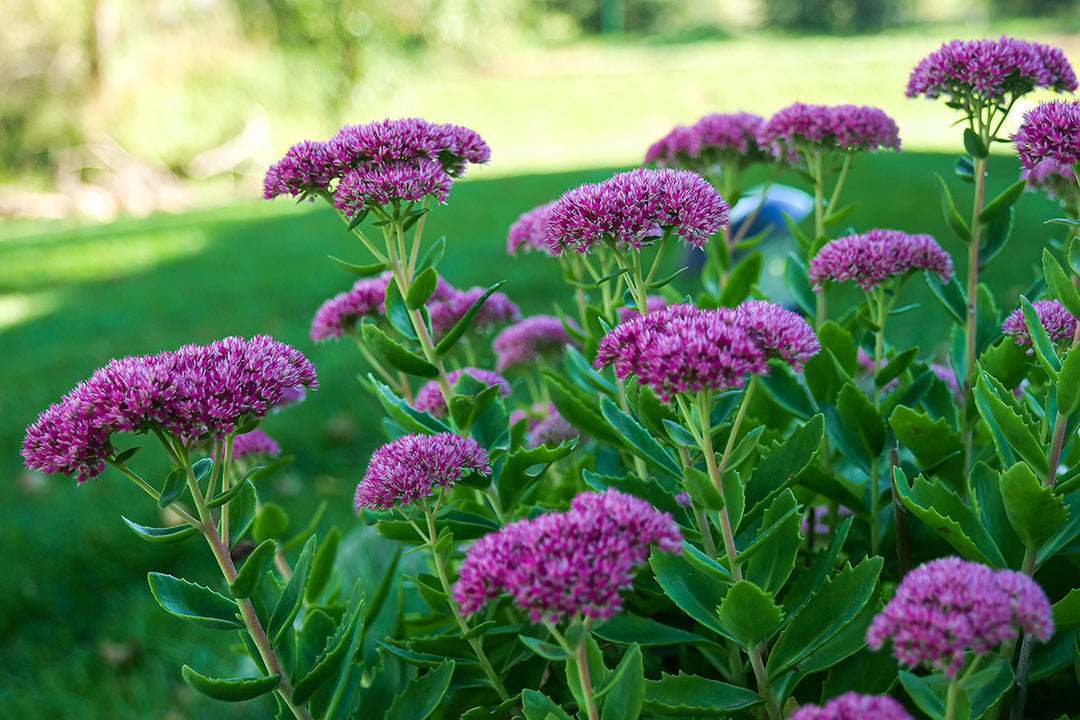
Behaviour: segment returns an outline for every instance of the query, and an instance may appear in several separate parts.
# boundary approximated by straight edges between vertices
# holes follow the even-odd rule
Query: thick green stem
[[[580,641],[577,646],[571,646],[564,634],[560,633],[553,623],[545,621],[545,626],[563,649],[569,656],[567,661],[572,663],[577,673],[584,703],[583,709],[589,720],[599,720],[599,714],[588,666],[587,643],[590,621],[586,620]]]
[[[710,558],[716,559],[718,555],[716,546],[709,523],[707,514],[704,509],[698,510],[695,508],[691,514],[702,537],[703,549]],[[693,465],[688,448],[679,445],[678,449],[682,463],[685,468],[689,468]]]
[[[975,158],[973,162],[974,168],[975,191],[971,227],[971,239],[969,247],[967,287],[967,309],[965,329],[965,376],[963,382],[966,398],[970,398],[973,383],[976,354],[977,292],[978,284],[979,254],[982,226],[979,216],[984,206],[987,168],[987,158]],[[975,413],[965,411],[964,432],[965,454],[965,475],[970,468],[973,458],[973,442],[975,422]]]
[[[764,639],[750,653],[750,659],[757,683],[758,694],[766,701],[766,709],[770,720],[783,720],[783,714],[777,697],[765,667],[764,653],[766,648]]]

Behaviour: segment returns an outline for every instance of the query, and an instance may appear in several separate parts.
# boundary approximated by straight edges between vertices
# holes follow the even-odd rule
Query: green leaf
[[[273,691],[281,684],[282,677],[276,674],[265,677],[242,678],[236,679],[215,679],[202,675],[185,664],[182,668],[182,677],[190,687],[204,695],[220,701],[235,702],[241,702],[248,701]]]
[[[889,418],[889,424],[898,441],[912,452],[920,469],[925,473],[937,476],[956,492],[963,492],[964,479],[963,440],[959,432],[954,432],[945,419],[932,420],[928,414],[901,404],[896,406]]]
[[[770,502],[792,484],[797,476],[809,465],[820,450],[824,434],[824,416],[819,413],[790,433],[783,443],[773,449],[757,465],[746,484],[745,493],[747,507],[751,508],[749,515],[753,517],[760,511],[763,504]]]
[[[827,226],[835,224],[841,221],[850,215],[857,209],[859,204],[854,202],[833,210],[830,208],[823,220],[823,224]]]
[[[916,346],[898,354],[886,363],[875,375],[875,387],[879,389],[884,387],[891,381],[896,378],[906,370],[917,356],[920,348]]]
[[[837,410],[842,421],[853,431],[872,459],[880,456],[884,448],[886,433],[885,423],[879,412],[864,392],[854,385],[849,383],[840,388],[837,399]]]
[[[267,633],[275,647],[281,642],[286,632],[290,627],[302,603],[305,587],[315,549],[316,538],[312,537],[307,541],[295,566],[291,578],[282,592],[275,607],[267,629]]]
[[[984,206],[978,217],[980,223],[991,223],[997,218],[1010,211],[1013,204],[1021,195],[1026,186],[1027,182],[1026,180],[1020,180],[1011,185],[995,198]]]
[[[745,577],[766,592],[776,594],[782,589],[793,570],[800,550],[805,544],[800,531],[801,519],[797,513],[791,512],[798,504],[793,493],[788,489],[771,502],[765,510],[761,523],[762,529],[767,529],[784,518],[782,526],[772,533],[762,548],[747,562]]]
[[[854,518],[849,516],[840,522],[825,551],[819,554],[810,566],[801,572],[784,597],[784,606],[790,617],[796,615],[813,595],[819,591],[836,565]]]
[[[277,547],[276,542],[269,538],[256,547],[246,559],[234,579],[229,585],[230,594],[235,598],[246,598],[250,597],[273,563]]]
[[[237,617],[238,607],[234,601],[206,587],[166,574],[152,572],[147,575],[151,591],[160,606],[167,612],[177,617],[183,618],[213,629],[238,629],[244,627]]]
[[[350,606],[345,619],[337,628],[335,633],[328,638],[324,649],[310,671],[296,682],[292,698],[294,704],[301,706],[337,672],[343,662],[351,661],[350,648],[360,624],[359,618],[363,609],[363,593],[361,589]]]
[[[944,307],[958,323],[964,324],[966,320],[966,296],[964,291],[955,276],[945,285],[936,274],[928,274],[926,278],[928,286]]]
[[[115,456],[113,461],[117,464],[122,465],[132,458],[135,454],[141,450],[142,446],[135,446],[119,452]]]
[[[249,479],[241,483],[241,488],[228,504],[228,513],[229,527],[231,532],[230,543],[233,546],[242,539],[254,520],[257,506],[257,499],[254,487]]]
[[[1043,487],[1038,478],[1026,464],[1021,462],[1015,464],[1003,473],[1000,479],[1001,495],[1009,521],[1026,548],[1035,553],[1054,532],[1066,522],[1067,514],[1061,502],[1049,487]]]
[[[742,580],[731,586],[717,610],[720,621],[738,641],[741,647],[749,652],[759,641],[766,637],[781,624],[783,613],[771,595],[747,580]]]
[[[1062,599],[1054,603],[1051,607],[1054,624],[1055,632],[1066,632],[1080,628],[1080,589],[1074,588]]]
[[[396,278],[391,278],[386,287],[384,302],[385,314],[392,327],[403,336],[415,342],[418,340],[417,332],[413,325],[408,309],[405,304],[404,299]]]
[[[523,635],[518,639],[528,648],[539,656],[546,659],[554,661],[564,661],[570,659],[571,655],[558,644],[550,643],[527,635]]]
[[[595,627],[592,632],[595,636],[604,640],[624,645],[637,644],[648,647],[684,644],[698,644],[716,646],[713,641],[695,633],[667,625],[650,618],[641,616],[630,612],[616,614]]]
[[[417,310],[425,305],[435,291],[439,277],[435,268],[429,267],[416,275],[409,287],[404,300],[407,307],[412,310]]]
[[[1020,301],[1022,313],[1031,339],[1034,352],[1041,365],[1051,380],[1056,381],[1061,368],[1061,361],[1052,342],[1049,338],[1046,330],[1033,307],[1026,297],[1021,296]]]
[[[1066,253],[1066,258],[1071,270],[1075,274],[1080,275],[1080,235],[1074,234],[1067,244]],[[1063,222],[1073,227],[1080,227],[1080,220],[1074,220],[1063,219],[1049,222]]]
[[[199,529],[186,523],[174,526],[159,528],[140,525],[121,515],[121,518],[128,527],[140,537],[150,542],[167,544],[181,541],[199,533]]]
[[[970,229],[958,210],[951,194],[943,178],[939,175],[935,174],[940,186],[940,195],[942,212],[948,226],[961,241],[965,243],[970,243],[972,238]]]
[[[524,689],[521,694],[522,702],[522,707],[526,720],[572,720],[571,716],[552,700],[542,693],[529,689]]]
[[[684,545],[684,552],[679,555],[668,553],[652,553],[649,561],[658,582],[670,599],[689,616],[706,627],[724,636],[734,640],[729,631],[718,620],[715,609],[722,600],[733,580],[728,572],[714,561]]]
[[[725,307],[734,307],[744,300],[749,294],[754,284],[758,282],[763,264],[763,254],[759,251],[755,251],[736,263],[724,286],[720,296],[720,304]]]
[[[946,709],[943,700],[934,693],[933,689],[926,680],[909,672],[901,670],[899,674],[900,683],[917,706],[934,720],[945,720]]]
[[[1039,550],[1036,559],[1036,569],[1072,542],[1080,533],[1080,512],[1074,512],[1070,514],[1067,522],[1056,530]],[[1064,499],[1065,505],[1070,508],[1080,507],[1080,493],[1070,492]]]
[[[462,317],[446,334],[437,344],[435,350],[437,356],[441,357],[451,350],[457,342],[471,326],[473,320],[486,301],[497,289],[503,285],[505,281],[500,281],[489,287],[470,307]]]
[[[382,330],[372,323],[364,323],[361,328],[364,342],[369,349],[384,362],[392,367],[408,374],[426,378],[434,378],[438,376],[438,368],[420,356],[388,337]]]
[[[969,127],[964,129],[963,138],[964,148],[969,155],[974,158],[988,158],[989,152],[987,145],[983,140],[972,128]]]
[[[431,246],[420,262],[417,267],[418,274],[429,268],[433,268],[437,266],[444,256],[446,245],[446,240],[445,236],[440,236]]]
[[[187,488],[186,482],[187,476],[185,468],[181,467],[177,467],[172,470],[167,477],[162,487],[158,501],[159,507],[164,508],[171,504],[181,496]]]
[[[380,274],[389,268],[385,263],[380,263],[364,265],[353,264],[331,255],[328,258],[355,275],[362,277],[369,277]]]
[[[862,609],[876,594],[878,577],[883,561],[881,557],[865,558],[854,567],[847,565],[831,580],[826,580],[822,587],[792,619],[780,634],[768,659],[767,668],[770,677],[776,677],[819,648],[857,617]]]
[[[684,472],[684,487],[696,505],[715,511],[721,511],[725,505],[724,497],[706,473],[693,467],[685,467]]]
[[[402,232],[407,231],[422,217],[428,212],[430,208],[419,208],[406,213],[404,222],[402,224]]]
[[[644,709],[658,715],[670,717],[719,717],[760,704],[764,701],[758,694],[746,688],[680,672],[676,675],[661,674],[661,680],[645,680]]]
[[[331,575],[338,548],[340,543],[341,531],[337,526],[333,526],[326,534],[314,556],[307,586],[305,592],[305,599],[310,603],[315,602],[326,587]]]
[[[785,277],[786,285],[793,299],[802,311],[811,317],[816,314],[816,298],[810,282],[805,264],[793,253],[789,253],[786,260],[785,269]]]
[[[828,673],[822,692],[822,697],[829,698],[836,697],[847,692],[871,695],[882,695],[888,693],[896,683],[897,663],[889,652],[875,651],[865,646],[852,656],[833,666]]]
[[[794,414],[800,419],[806,420],[818,411],[814,401],[802,380],[785,364],[779,364],[770,367],[767,375],[760,377],[759,381],[768,391],[774,400],[785,409]]]
[[[252,527],[253,536],[257,542],[262,542],[268,539],[281,539],[288,530],[289,520],[287,513],[280,505],[267,501],[256,515]]]
[[[622,410],[611,400],[604,395],[600,403],[602,415],[619,436],[623,444],[634,454],[650,463],[655,467],[676,480],[681,480],[682,473],[678,463],[640,423]]]
[[[970,702],[970,720],[979,720],[1008,692],[1013,688],[1015,677],[1009,662],[1003,658],[991,656],[992,665],[973,674],[966,682],[962,683],[962,687],[968,691]]]
[[[643,700],[644,686],[644,672],[642,654],[638,644],[632,644],[624,654],[618,665],[609,675],[606,683],[595,692],[595,700],[602,700],[601,720],[638,720]]]
[[[964,156],[958,156],[954,166],[954,173],[962,180],[970,183],[974,183],[974,166],[970,157]]]
[[[425,412],[418,411],[397,395],[386,385],[369,373],[367,380],[381,406],[388,415],[406,431],[415,433],[430,434],[442,432],[451,432],[451,428],[440,420]]]
[[[542,376],[549,391],[552,401],[563,418],[586,435],[618,448],[623,448],[624,444],[620,436],[603,417],[599,404],[591,397],[569,383],[566,379],[549,369],[543,369]]]
[[[1065,355],[1056,388],[1057,392],[1057,411],[1067,418],[1080,408],[1080,352],[1072,348]]]
[[[1014,451],[1039,475],[1046,476],[1048,471],[1047,451],[1036,437],[1020,415],[1000,398],[989,386],[986,374],[980,369],[975,389],[975,401],[981,415],[991,429],[995,445],[1003,464],[1011,466],[1017,461]]]
[[[671,274],[662,278],[653,281],[648,284],[647,289],[652,290],[659,289],[670,283],[689,268],[683,267]]]
[[[448,689],[455,665],[455,660],[447,659],[437,667],[410,682],[407,688],[396,696],[384,720],[424,720],[439,706]]]
[[[1005,560],[995,542],[973,510],[956,494],[940,483],[933,482],[920,475],[909,485],[902,470],[896,466],[894,470],[895,486],[902,502],[917,517],[938,533],[965,559],[1001,568],[1006,566]]]
[[[1073,285],[1071,280],[1052,253],[1048,248],[1043,248],[1042,263],[1044,275],[1051,295],[1060,302],[1065,309],[1075,317],[1080,317],[1080,294]]]

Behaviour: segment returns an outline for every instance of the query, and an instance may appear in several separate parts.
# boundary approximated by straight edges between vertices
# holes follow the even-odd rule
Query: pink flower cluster
[[[447,410],[446,403],[437,382],[433,380],[424,384],[417,393],[414,402],[414,407],[419,410],[428,412],[437,417],[443,415]],[[499,386],[499,396],[508,396],[511,392],[509,382],[502,376],[490,370],[470,367],[460,369],[450,372],[447,376],[450,386],[453,387],[457,381],[463,374],[467,374],[487,386]]]
[[[267,433],[258,428],[246,433],[236,435],[233,441],[232,452],[232,458],[236,459],[250,455],[278,456],[281,452],[280,447]]]
[[[563,322],[558,316],[538,315],[528,317],[506,328],[495,337],[492,347],[496,354],[496,371],[503,372],[514,367],[557,364],[565,354],[567,345],[574,344],[564,328]]]
[[[880,109],[866,106],[842,105],[838,106],[810,105],[797,102],[779,111],[770,118],[761,131],[761,143],[769,147],[775,156],[787,159],[792,165],[805,160],[805,152],[854,151],[875,151],[882,148],[900,151],[900,142],[896,122]]]
[[[333,193],[335,207],[351,218],[367,207],[401,201],[417,201],[429,196],[444,201],[455,179],[463,174],[468,163],[486,163],[490,158],[490,149],[477,133],[461,126],[430,123],[418,118],[405,118],[344,127],[328,142],[304,141],[290,148],[283,158],[269,168],[264,179],[264,198],[271,199],[280,195],[307,196],[322,193]]]
[[[900,703],[888,696],[866,695],[848,692],[827,701],[822,707],[810,704],[802,706],[793,713],[789,720],[911,720],[911,717]]]
[[[619,173],[600,183],[583,185],[565,192],[550,211],[545,230],[546,244],[552,255],[557,257],[566,252],[588,253],[595,244],[611,241],[621,250],[639,250],[642,245],[652,243],[669,229],[685,243],[699,248],[727,222],[729,205],[706,180],[696,173],[684,170],[640,168],[629,172]]]
[[[1056,101],[1041,104],[1026,113],[1018,130],[1011,137],[1023,167],[1021,175],[1029,180],[1029,186],[1043,188],[1053,197],[1066,200],[1075,197],[1079,192],[1075,168],[1080,165],[1080,101]]]
[[[546,513],[535,518],[518,521],[478,540],[468,551],[460,569],[460,578],[454,587],[454,596],[464,613],[472,614],[503,593],[510,593],[519,607],[534,621],[557,622],[579,614],[593,618],[607,618],[618,612],[621,606],[620,592],[631,586],[635,568],[647,561],[652,544],[663,551],[680,552],[682,537],[670,514],[662,513],[643,500],[610,489],[605,493],[587,492],[575,497],[566,513]]]
[[[431,323],[432,334],[437,341],[447,334],[465,315],[469,309],[487,290],[479,286],[464,290],[458,290],[444,283],[438,288],[427,306]],[[504,293],[494,292],[486,300],[472,320],[470,332],[485,334],[490,333],[496,326],[519,321],[521,317],[519,308]]]
[[[919,62],[910,76],[906,92],[908,98],[923,95],[931,99],[944,95],[948,100],[970,112],[974,106],[983,106],[993,103],[1007,106],[1015,98],[1041,86],[1059,92],[1077,90],[1077,79],[1062,50],[1038,43],[1002,36],[997,40],[955,40],[948,42]]]
[[[1033,302],[1032,306],[1051,341],[1056,344],[1072,342],[1077,328],[1077,319],[1068,312],[1058,300],[1046,299]],[[1004,334],[1012,337],[1017,344],[1023,346],[1032,346],[1032,341],[1022,309],[1018,308],[1012,312],[1004,322],[1002,329]]]
[[[581,437],[581,432],[564,419],[551,402],[546,405],[533,405],[528,412],[521,410],[516,410],[511,413],[509,420],[511,426],[522,420],[527,422],[528,443],[529,447],[537,447],[541,445],[556,446],[568,440]]]
[[[317,388],[315,367],[298,351],[265,335],[247,340],[232,336],[205,346],[187,345],[175,351],[114,359],[42,413],[27,430],[21,450],[27,467],[79,477],[79,482],[102,473],[105,459],[114,455],[110,439],[113,432],[145,432],[155,427],[184,438],[224,437],[249,420],[264,417],[274,407],[291,401],[297,387]]]
[[[677,126],[670,133],[653,144],[646,152],[644,163],[656,163],[661,167],[683,167],[693,169],[708,169],[718,162],[722,164],[722,156],[729,153],[739,158],[744,164],[772,159],[769,150],[760,143],[760,135],[765,123],[764,117],[746,112],[726,114],[714,113],[703,116],[692,126]]]
[[[311,339],[317,341],[340,337],[352,329],[355,324],[365,316],[381,316],[384,312],[383,303],[388,282],[392,281],[392,275],[388,271],[377,278],[363,278],[358,280],[349,291],[341,293],[323,303],[314,315],[310,332]]]
[[[520,252],[548,252],[545,234],[545,228],[550,212],[558,201],[552,201],[523,213],[511,226],[508,233],[507,254],[516,255]]]
[[[411,434],[402,436],[378,449],[373,453],[364,477],[357,486],[353,505],[358,512],[361,508],[386,509],[414,502],[430,495],[436,486],[449,487],[471,472],[487,476],[491,472],[486,451],[474,440],[451,433],[440,433],[432,435]]]
[[[688,304],[670,305],[618,325],[600,341],[594,365],[599,369],[612,364],[618,378],[635,375],[638,381],[651,387],[664,402],[679,392],[696,392],[706,388],[721,390],[744,386],[746,374],[765,374],[769,357],[779,358],[797,370],[821,348],[811,327],[796,314],[764,301],[750,301],[735,308],[701,309]]]
[[[963,665],[965,652],[988,653],[1001,642],[1016,638],[1020,631],[1034,635],[1045,642],[1053,635],[1053,624],[1049,602],[1041,588],[1029,576],[1010,570],[994,570],[984,565],[954,557],[946,557],[926,563],[911,571],[897,587],[895,596],[874,619],[867,633],[867,644],[874,649],[880,649],[888,638],[892,639],[895,658],[911,667],[921,664],[928,668],[941,671],[952,678]]]
[[[942,282],[947,282],[953,275],[952,259],[930,235],[910,235],[899,230],[874,229],[862,234],[853,234],[828,242],[810,261],[809,276],[817,292],[821,293],[832,283],[853,279],[865,293],[890,278],[901,276],[919,270],[938,275]]]

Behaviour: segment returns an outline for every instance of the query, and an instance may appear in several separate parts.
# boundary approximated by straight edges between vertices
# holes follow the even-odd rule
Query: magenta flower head
[[[565,354],[567,345],[575,344],[567,333],[562,320],[555,316],[539,315],[529,317],[503,330],[496,336],[492,346],[496,354],[496,371],[502,372],[515,367],[557,364]]]
[[[767,358],[778,358],[789,365],[795,372],[799,372],[807,360],[820,352],[820,344],[811,326],[798,314],[769,301],[747,300],[735,308],[737,315],[737,320],[748,333]]]
[[[990,105],[1009,106],[1012,101],[1036,88],[1045,88],[1058,92],[1077,90],[1077,79],[1062,50],[1037,43],[1002,36],[997,40],[949,41],[918,63],[910,76],[906,92],[908,98],[923,95],[929,99],[945,96],[949,105],[959,107],[970,115],[978,108]]]
[[[417,393],[414,402],[414,407],[418,410],[428,412],[434,416],[439,417],[448,410],[437,381],[432,380],[424,384]],[[467,374],[487,386],[499,386],[498,395],[504,397],[510,395],[510,385],[506,378],[490,370],[467,367],[448,373],[447,378],[451,387],[455,385],[457,381],[463,374]]]
[[[298,387],[317,388],[315,368],[300,352],[267,336],[257,336],[249,340],[232,336],[205,346],[189,345],[172,352],[114,359],[49,408],[27,430],[21,451],[28,468],[77,476],[80,481],[97,476],[114,453],[110,438],[114,432],[146,432],[156,428],[192,440],[224,437],[252,419],[265,417],[270,411],[287,402]]]
[[[926,668],[943,672],[952,678],[963,665],[965,651],[986,654],[1003,641],[1015,639],[1021,631],[1034,635],[1045,642],[1053,635],[1053,624],[1049,602],[1041,588],[1029,576],[1010,570],[994,570],[984,565],[954,557],[948,557],[926,563],[910,572],[898,586],[894,597],[874,619],[867,633],[867,644],[874,649],[880,649],[888,638],[892,639],[895,658],[911,667],[921,664]]]
[[[507,592],[531,620],[556,623],[577,615],[602,619],[614,615],[621,607],[620,592],[631,586],[635,569],[646,562],[653,544],[663,551],[680,553],[682,537],[670,514],[662,513],[643,500],[610,489],[604,493],[589,492],[578,495],[565,513],[551,512],[529,520],[520,520],[479,539],[468,551],[460,569],[460,578],[454,587],[454,597],[465,614],[476,613],[488,602]]]
[[[583,185],[564,193],[550,212],[545,231],[547,247],[556,258],[566,252],[588,253],[595,244],[612,243],[619,250],[640,250],[641,246],[653,243],[666,232],[674,233],[686,244],[699,248],[727,222],[729,205],[703,177],[691,171],[664,169],[640,169],[618,174],[600,183]]]
[[[950,257],[930,235],[910,235],[896,230],[874,229],[862,234],[854,234],[830,241],[811,259],[809,270],[809,276],[817,292],[821,293],[832,283],[853,279],[865,293],[892,277],[902,277],[917,270],[935,274],[945,283],[952,277],[953,269]]]
[[[280,446],[267,433],[257,428],[246,433],[236,435],[233,441],[232,456],[235,459],[251,455],[261,455],[273,457],[280,455]]]
[[[437,341],[447,334],[466,314],[471,306],[483,295],[486,289],[478,286],[467,290],[458,290],[448,287],[443,293],[437,290],[427,306],[431,323],[432,334]],[[519,308],[504,293],[494,292],[487,299],[473,318],[469,332],[484,335],[488,334],[498,326],[519,321],[521,317]]]
[[[384,313],[384,303],[387,284],[392,279],[388,272],[377,278],[363,278],[357,281],[349,291],[337,295],[324,303],[316,312],[312,322],[310,333],[311,339],[317,341],[340,337],[353,329],[356,323],[366,316],[377,317]]]
[[[1076,197],[1080,189],[1077,184],[1076,170],[1080,165],[1080,101],[1055,101],[1041,104],[1026,113],[1018,130],[1011,137],[1023,167],[1021,175],[1029,180],[1029,186],[1045,189],[1052,197],[1067,200]]]
[[[553,403],[532,405],[527,412],[523,410],[515,410],[510,415],[509,422],[511,426],[524,419],[527,423],[528,447],[537,447],[541,445],[556,446],[569,440],[581,437],[581,432],[564,419],[558,412]]]
[[[635,375],[640,383],[650,386],[665,403],[677,392],[696,392],[705,388],[720,390],[743,386],[748,373],[762,374],[767,370],[766,354],[744,326],[737,311],[730,309],[700,309],[688,304],[669,306],[632,319],[615,327],[600,341],[594,366],[599,369],[612,364],[617,378]]]
[[[836,151],[849,152],[885,149],[901,150],[896,122],[880,109],[866,106],[843,105],[839,106],[809,105],[797,102],[779,111],[770,118],[761,130],[761,140],[775,156],[783,158],[792,164],[806,161],[807,156]]]
[[[889,696],[862,695],[850,691],[827,701],[822,707],[810,704],[802,706],[793,713],[789,720],[913,720],[901,704]]]
[[[1051,299],[1035,301],[1032,306],[1051,341],[1056,344],[1071,343],[1074,337],[1077,326],[1077,319],[1064,308],[1059,301]],[[1002,330],[1005,335],[1011,336],[1018,345],[1029,347],[1033,344],[1022,308],[1018,308],[1004,321]],[[1029,353],[1034,351],[1029,349]]]
[[[377,449],[373,454],[364,477],[357,486],[353,505],[358,513],[361,508],[386,509],[418,501],[432,494],[436,486],[451,487],[461,478],[473,473],[489,475],[491,471],[486,452],[475,440],[450,433],[441,433],[432,435],[411,434],[403,436]]]
[[[727,114],[714,113],[703,116],[692,127],[678,126],[648,149],[644,163],[655,163],[660,167],[670,167],[690,169],[700,172],[713,172],[718,164],[722,171],[739,170],[754,162],[770,160],[772,156],[768,149],[760,144],[760,134],[765,122],[763,117],[746,112]]]
[[[304,141],[290,149],[282,159],[269,168],[264,179],[264,198],[271,199],[280,195],[305,196],[332,192],[334,206],[348,217],[354,217],[373,206],[381,206],[397,202],[414,202],[430,197],[444,202],[456,178],[461,177],[468,163],[486,163],[490,157],[490,149],[478,134],[467,128],[454,125],[430,123],[419,118],[405,118],[344,127],[327,142]]]
[[[511,226],[508,233],[507,254],[512,255],[529,252],[538,252],[549,253],[545,238],[545,228],[550,211],[555,205],[557,201],[552,201],[522,214]]]

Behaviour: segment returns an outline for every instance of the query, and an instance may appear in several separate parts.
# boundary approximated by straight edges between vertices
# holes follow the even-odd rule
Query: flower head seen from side
[[[512,224],[508,232],[507,253],[512,256],[525,253],[536,252],[549,253],[545,238],[545,228],[549,214],[557,201],[552,201],[524,213]]]
[[[346,126],[327,142],[304,141],[293,146],[284,157],[269,168],[264,179],[264,198],[269,199],[282,195],[300,197],[318,194],[333,195],[333,205],[347,217],[357,217],[367,209],[399,202],[415,202],[430,198],[444,202],[455,180],[463,175],[468,164],[486,163],[490,158],[490,148],[474,130],[455,125],[431,123],[419,118],[405,118]]]
[[[908,97],[926,96],[929,100],[943,96],[950,104],[960,107],[970,114],[978,107],[993,105],[1008,106],[1012,101],[1036,88],[1045,88],[1058,92],[1077,90],[1077,77],[1061,50],[1038,43],[1002,36],[996,40],[954,40],[946,43],[919,62],[911,73],[906,92]]]
[[[901,277],[918,270],[937,275],[944,282],[948,282],[953,273],[951,258],[930,235],[912,235],[896,230],[874,229],[865,233],[850,235],[828,242],[810,261],[809,276],[817,292],[821,293],[832,283],[853,280],[866,293],[891,278]]]
[[[383,314],[386,289],[390,280],[389,273],[385,273],[378,278],[362,278],[356,282],[350,290],[339,294],[323,303],[313,317],[310,333],[311,339],[317,341],[340,338],[354,328],[355,324],[366,316],[377,317]]]
[[[441,293],[437,290],[427,306],[431,323],[432,334],[437,341],[446,335],[467,313],[473,304],[486,292],[486,288],[474,287],[467,290],[450,289]],[[490,333],[495,327],[519,321],[521,317],[519,308],[504,293],[494,292],[485,301],[473,318],[469,332],[484,335]]]
[[[994,570],[986,566],[954,557],[947,557],[923,564],[909,573],[897,588],[895,596],[874,619],[867,633],[867,644],[874,649],[880,649],[891,638],[896,659],[912,668],[919,665],[945,673],[951,679],[963,665],[966,650],[985,655],[1003,641],[1015,639],[1022,630],[1046,642],[1053,635],[1053,624],[1049,602],[1040,587],[1029,576],[1010,570]]]
[[[771,152],[793,164],[806,163],[810,157],[836,151],[842,152],[873,151],[884,149],[900,150],[900,141],[896,122],[883,111],[875,107],[847,105],[834,106],[812,105],[797,102],[777,112],[766,122],[761,131],[762,143],[768,146]]]
[[[1080,166],[1080,101],[1054,101],[1041,104],[1026,113],[1019,128],[1011,137],[1023,168],[1021,176],[1028,179],[1029,186],[1045,190],[1050,196],[1067,202],[1074,201],[1080,193],[1076,172]]]
[[[621,607],[621,592],[631,586],[635,569],[646,562],[653,546],[664,552],[681,552],[681,533],[670,515],[662,513],[643,500],[609,489],[606,493],[588,492],[576,496],[567,512],[550,512],[531,519],[520,520],[479,539],[468,551],[460,569],[460,578],[454,587],[454,597],[465,614],[477,613],[486,603],[507,592],[533,622],[557,623],[578,616],[601,619],[614,615]]]
[[[254,455],[273,457],[280,455],[281,450],[279,445],[267,433],[257,428],[249,432],[236,435],[233,441],[232,454],[233,459]]]
[[[386,509],[419,501],[431,495],[437,487],[451,487],[461,478],[473,473],[488,475],[491,471],[486,452],[475,440],[450,433],[440,433],[432,435],[411,434],[403,436],[377,449],[373,454],[364,477],[357,486],[354,501],[354,508]]]
[[[252,419],[261,418],[296,395],[297,388],[317,388],[315,368],[298,350],[263,335],[247,340],[234,336],[206,345],[187,345],[175,351],[114,359],[80,383],[59,402],[49,407],[27,430],[21,450],[28,468],[77,476],[80,481],[97,476],[115,453],[110,438],[115,432],[145,432],[154,429],[192,440],[224,437]]]
[[[600,183],[583,185],[564,193],[549,213],[545,231],[547,246],[552,255],[557,257],[567,252],[589,253],[595,245],[609,243],[623,251],[639,251],[642,245],[652,244],[666,232],[677,235],[685,244],[699,248],[727,222],[729,206],[711,184],[697,173],[683,170],[640,168],[626,173],[619,173]]]
[[[704,173],[738,173],[754,162],[764,162],[773,159],[770,150],[759,141],[765,122],[763,117],[747,112],[732,113],[713,113],[703,116],[692,126],[678,126],[651,146],[646,153],[644,162],[667,168],[682,168]]]
[[[807,361],[820,351],[820,343],[812,327],[799,314],[768,301],[750,300],[742,303],[735,308],[738,321],[768,358],[778,358],[791,367],[793,371],[799,372]]]
[[[568,335],[561,319],[554,316],[538,315],[528,317],[506,328],[495,337],[492,346],[496,354],[496,370],[501,373],[513,368],[528,366],[553,365],[559,362],[565,354],[567,346],[574,343]]]
[[[650,386],[662,401],[668,401],[676,392],[695,392],[704,389],[722,390],[744,386],[746,374],[760,374],[766,371],[766,354],[744,326],[736,310],[728,309],[700,309],[687,304],[669,306],[632,319],[615,327],[600,341],[594,366],[599,369],[611,364],[618,379],[634,374],[640,383]]]
[[[820,706],[810,704],[802,706],[791,715],[790,720],[913,720],[901,704],[889,696],[865,695],[849,691],[831,699]]]
[[[504,397],[510,395],[510,384],[505,378],[493,371],[480,368],[467,367],[448,373],[447,378],[452,388],[463,375],[468,375],[486,386],[499,386],[498,395]],[[437,382],[433,380],[424,384],[417,393],[414,402],[414,407],[418,410],[427,412],[437,417],[442,415],[447,411],[446,403]]]
[[[1077,319],[1068,312],[1058,300],[1046,299],[1033,302],[1032,306],[1051,342],[1058,345],[1072,342],[1077,329]],[[1022,308],[1018,308],[1004,321],[1002,329],[1004,334],[1011,337],[1018,345],[1028,347],[1031,354],[1032,339]]]

